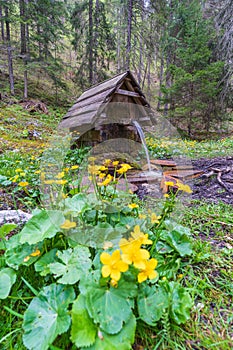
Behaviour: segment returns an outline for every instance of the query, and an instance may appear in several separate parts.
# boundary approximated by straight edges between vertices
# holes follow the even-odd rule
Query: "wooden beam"
[[[140,94],[132,91],[122,90],[124,89],[119,89],[115,92],[118,94],[127,96],[136,97],[140,98],[141,96]]]

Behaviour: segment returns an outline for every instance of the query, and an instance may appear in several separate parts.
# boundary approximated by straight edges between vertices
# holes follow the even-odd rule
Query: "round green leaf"
[[[96,324],[100,324],[100,328],[107,333],[112,334],[118,333],[121,329],[123,325],[123,322],[127,322],[132,314],[130,302],[126,299],[118,292],[117,288],[110,288],[109,290],[99,288],[95,289],[90,289],[87,294],[86,305],[89,314]]]
[[[23,329],[24,329],[23,341],[27,349],[39,350],[47,350],[49,346],[55,339],[58,335],[67,331],[70,325],[70,317],[67,308],[70,303],[74,300],[75,296],[74,291],[72,287],[65,287],[61,285],[52,284],[44,288],[43,288],[39,295],[32,300],[24,315]]]
[[[154,326],[159,319],[160,319],[162,315],[164,310],[168,307],[168,295],[163,288],[159,287],[155,290],[149,287],[147,287],[141,292],[137,302],[138,302],[138,308],[139,316],[143,321],[152,326]]]
[[[16,275],[15,271],[9,268],[5,268],[0,271],[0,299],[4,299],[7,298],[10,292],[12,285],[15,283],[16,279]]]
[[[134,340],[136,325],[136,319],[134,315],[132,314],[130,318],[126,324],[124,324],[124,325],[120,332],[116,334],[107,334],[106,332],[102,331],[98,331],[98,333],[94,344],[89,347],[81,348],[81,350],[131,350]]]
[[[20,243],[25,243],[34,244],[42,241],[46,238],[50,238],[55,237],[56,233],[60,231],[60,226],[65,220],[63,213],[60,211],[53,210],[49,211],[42,210],[35,214],[26,224],[21,232],[21,236]]]
[[[88,313],[85,306],[85,298],[84,296],[80,294],[76,300],[73,305],[72,312],[72,319],[71,338],[72,342],[78,347],[86,347],[92,345],[95,341],[95,340],[97,333],[97,327],[93,322]]]

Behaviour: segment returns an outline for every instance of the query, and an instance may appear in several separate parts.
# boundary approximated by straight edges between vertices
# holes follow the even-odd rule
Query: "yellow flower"
[[[24,171],[20,168],[18,168],[14,171],[17,172],[15,173],[22,172]]]
[[[75,222],[71,222],[71,221],[66,219],[64,223],[61,225],[60,224],[60,228],[64,229],[68,229],[76,227],[76,223]]]
[[[138,215],[139,219],[146,219],[146,215],[144,214],[139,213],[141,214]]]
[[[170,186],[174,186],[174,183],[171,181],[165,181],[165,185]]]
[[[129,164],[123,163],[121,164],[121,168],[118,170],[117,171],[118,174],[121,174],[126,173],[129,169],[133,169],[132,168]]]
[[[180,274],[176,277],[179,279],[183,278],[183,274]]]
[[[152,279],[156,278],[158,275],[158,274],[154,269],[156,268],[157,264],[157,260],[153,258],[145,262],[145,268],[140,271],[138,275],[138,282],[141,283],[147,279],[147,278]]]
[[[150,218],[151,220],[151,222],[152,224],[159,223],[159,218],[160,220],[161,216],[158,216],[154,213],[152,213]]]
[[[98,183],[98,186],[107,186],[112,180],[113,178],[109,173],[106,178],[103,182]]]
[[[102,276],[105,278],[109,276],[116,282],[119,281],[119,280],[121,276],[121,272],[124,272],[128,270],[128,264],[122,261],[121,258],[120,251],[116,250],[111,255],[105,252],[103,252],[100,256],[100,260],[103,265],[102,270]]]
[[[61,185],[63,185],[67,183],[69,181],[65,180],[55,180],[54,183]]]
[[[64,199],[68,197],[68,194],[62,193],[62,198]]]
[[[41,172],[41,170],[38,170],[33,173],[37,174],[40,174]]]
[[[119,163],[119,161],[113,161],[112,164],[115,168]]]
[[[109,166],[111,163],[111,159],[105,159],[104,164],[104,165]]]
[[[22,187],[25,187],[29,185],[30,184],[26,181],[22,181],[21,183],[20,181],[18,185]]]
[[[79,166],[77,165],[73,165],[72,167],[71,165],[71,170],[74,170],[79,168]]]
[[[26,174],[27,173],[24,172],[20,173],[20,177],[21,175],[22,177],[26,175]]]
[[[40,179],[42,182],[45,181],[45,172],[41,172]]]
[[[192,194],[192,191],[189,185],[185,184],[187,185],[180,183],[182,182],[177,181],[176,186],[177,184],[178,190],[180,190],[190,194],[191,192]]]
[[[100,171],[104,171],[109,169],[108,168],[104,166],[100,166],[99,169]]]
[[[65,175],[64,171],[61,172],[56,175],[57,180],[58,179],[62,179]]]
[[[134,240],[139,242],[141,246],[142,245],[151,244],[153,243],[151,239],[150,241],[148,238],[148,234],[144,234],[144,233],[140,231],[140,226],[138,225],[136,225],[133,232],[131,232],[131,235]],[[131,238],[130,241],[132,240]]]
[[[92,175],[97,175],[99,174],[99,170],[100,166],[96,165],[88,165],[88,172]]]
[[[69,167],[65,167],[63,170],[66,172],[70,171],[69,170]]]
[[[119,245],[123,253],[122,255],[122,259],[125,263],[129,265],[134,264],[135,267],[139,269],[143,269],[146,267],[145,262],[145,261],[149,259],[149,253],[148,251],[144,249],[140,249],[140,245],[141,245],[139,240],[134,240],[130,241],[130,242],[123,238],[123,239],[120,240]]]
[[[44,180],[44,183],[49,185],[55,183],[55,180],[51,179],[49,180]]]
[[[128,204],[128,207],[132,209],[138,208],[140,206],[135,203],[130,203],[132,204]]]
[[[19,175],[15,175],[14,177],[10,178],[11,181],[16,182],[19,177]]]
[[[165,198],[169,198],[170,197],[169,194],[165,193],[164,196]]]
[[[106,175],[105,173],[100,173],[99,176],[100,179],[102,179],[107,176]]]
[[[35,257],[40,255],[41,253],[39,249],[36,249],[35,251],[30,254],[30,256]]]

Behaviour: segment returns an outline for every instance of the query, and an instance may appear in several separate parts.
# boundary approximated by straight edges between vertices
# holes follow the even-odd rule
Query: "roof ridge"
[[[105,83],[106,82],[115,78],[118,76],[125,74],[127,74],[131,71],[128,70],[127,71],[119,73],[113,76],[112,77],[100,82],[95,84],[96,85],[93,85],[85,90],[84,92],[88,92],[87,91],[96,87]],[[81,95],[80,96],[81,98]]]

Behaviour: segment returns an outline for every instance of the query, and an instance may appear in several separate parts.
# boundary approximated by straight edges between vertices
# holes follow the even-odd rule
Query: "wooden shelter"
[[[111,139],[118,138],[127,138],[140,141],[140,139],[133,121],[137,121],[142,127],[151,124],[150,113],[150,106],[145,97],[140,87],[130,71],[126,71],[88,89],[82,94],[64,117],[59,126],[61,128],[67,128],[76,138],[79,144],[90,145],[95,145],[100,142]]]

